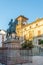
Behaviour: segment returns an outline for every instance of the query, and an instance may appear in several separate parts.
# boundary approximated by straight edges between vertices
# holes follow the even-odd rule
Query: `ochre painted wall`
[[[19,24],[16,26],[16,30],[17,36],[20,36],[18,37],[22,36],[26,39],[28,40],[32,40],[34,36],[35,37],[38,36],[43,35],[43,18],[42,18],[40,19],[39,19],[29,24],[23,25]],[[20,21],[19,20],[19,22],[20,22]],[[22,22],[22,21],[21,20],[21,22]]]

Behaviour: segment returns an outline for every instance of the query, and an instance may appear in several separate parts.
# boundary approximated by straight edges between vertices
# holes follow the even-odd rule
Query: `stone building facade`
[[[22,37],[27,40],[32,40],[34,44],[35,42],[36,44],[36,40],[38,45],[38,40],[41,39],[43,39],[43,18],[39,18],[33,22],[31,23],[27,23],[28,18],[27,18],[23,16],[20,16],[16,18],[18,21],[18,25],[16,27],[16,32],[18,37]]]

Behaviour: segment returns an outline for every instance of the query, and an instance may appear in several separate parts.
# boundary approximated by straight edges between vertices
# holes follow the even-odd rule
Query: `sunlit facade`
[[[28,40],[32,40],[37,37],[43,36],[43,18],[39,18],[33,22],[31,23],[27,23],[28,18],[27,18],[23,16],[20,16],[16,18],[18,21],[18,25],[16,27],[16,32],[18,37],[24,37],[24,39]]]

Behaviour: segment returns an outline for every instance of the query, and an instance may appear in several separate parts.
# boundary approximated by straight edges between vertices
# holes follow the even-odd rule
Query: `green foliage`
[[[43,40],[40,40],[40,44],[43,44]]]
[[[27,44],[25,43],[23,43],[22,46],[22,48],[27,48]]]
[[[28,41],[30,40],[27,41],[27,39],[22,45],[22,48],[33,48],[32,41]]]

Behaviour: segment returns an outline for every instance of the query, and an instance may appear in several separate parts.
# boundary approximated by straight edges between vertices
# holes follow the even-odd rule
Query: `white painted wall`
[[[38,45],[38,41],[39,39],[43,40],[43,36],[39,37],[35,37],[33,40],[33,45]]]
[[[3,41],[7,40],[6,39],[6,32],[4,30],[0,30],[0,47],[2,47],[2,36],[4,36],[4,40]]]
[[[2,47],[2,35],[0,35],[0,47]]]

